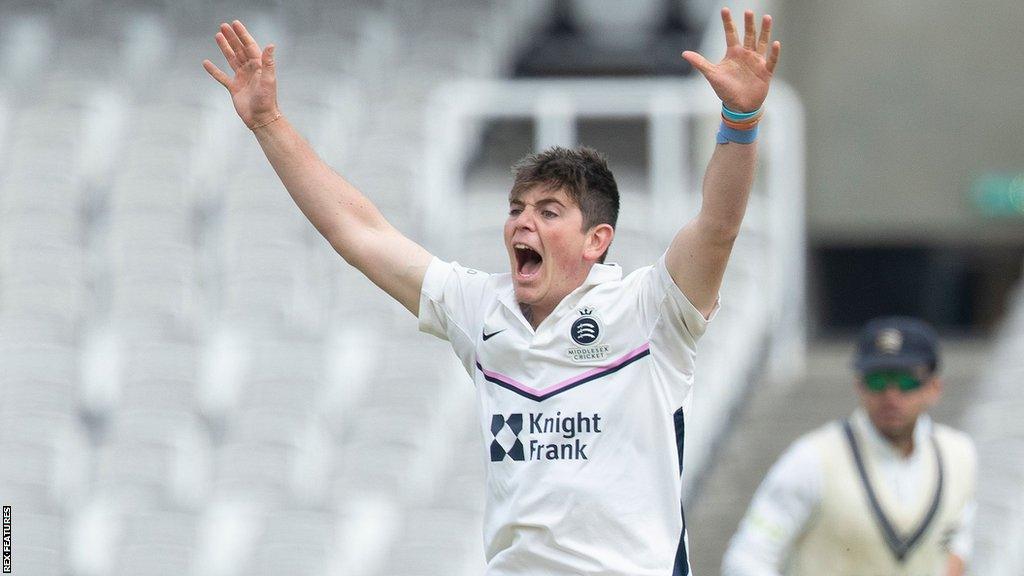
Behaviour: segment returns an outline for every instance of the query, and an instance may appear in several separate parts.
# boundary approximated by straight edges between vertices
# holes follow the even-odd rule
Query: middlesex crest
[[[571,359],[576,362],[584,362],[604,359],[608,355],[609,346],[599,344],[603,333],[603,327],[593,308],[583,307],[578,310],[580,316],[571,324],[570,331],[571,340],[579,346],[566,350]]]

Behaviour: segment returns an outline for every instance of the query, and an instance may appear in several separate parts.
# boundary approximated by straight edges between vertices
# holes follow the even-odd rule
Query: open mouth
[[[518,243],[513,246],[516,257],[517,271],[518,275],[525,277],[530,277],[534,276],[539,272],[543,258],[537,251],[524,244]]]

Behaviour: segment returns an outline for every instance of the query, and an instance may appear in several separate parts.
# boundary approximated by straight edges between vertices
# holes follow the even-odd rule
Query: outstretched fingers
[[[781,48],[781,44],[779,41],[775,41],[771,46],[771,49],[767,59],[767,70],[771,73],[773,73],[778,62],[780,52]]]
[[[684,51],[681,56],[694,68],[706,76],[711,70],[713,66],[710,62],[697,52],[691,51]]]
[[[764,15],[762,19],[761,30],[758,40],[756,50],[760,54],[766,54],[766,50],[771,42],[771,37],[772,17],[769,15]]]
[[[751,50],[755,50],[756,40],[756,31],[754,23],[754,14],[752,10],[746,10],[744,13],[744,48]]]
[[[232,28],[240,40],[246,51],[247,56],[251,58],[260,58],[262,52],[259,46],[245,27],[239,20],[232,21]]]
[[[238,66],[236,54],[223,34],[219,32],[215,36],[215,40],[230,67],[234,70],[237,70]]]
[[[224,37],[228,45],[235,57],[236,62],[239,66],[248,59],[243,45],[232,26],[223,22],[220,28],[220,32]]]
[[[275,48],[275,44],[269,44],[264,49],[261,56],[264,73],[268,79],[272,80],[276,77],[275,66],[275,60],[274,56]]]
[[[227,74],[222,71],[209,60],[203,60],[203,68],[219,83],[226,88],[230,89],[229,86],[230,79]]]
[[[738,36],[732,21],[730,9],[726,8],[722,8],[721,15],[726,39],[727,47],[731,47],[739,44]]]

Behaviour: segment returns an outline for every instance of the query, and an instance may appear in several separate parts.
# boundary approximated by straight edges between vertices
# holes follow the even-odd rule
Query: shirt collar
[[[585,286],[594,285],[610,281],[616,281],[622,279],[622,268],[618,265],[613,263],[609,264],[602,264],[598,263],[593,265],[582,285]]]
[[[621,280],[623,274],[622,269],[617,263],[605,264],[595,263],[590,270],[587,276],[581,285],[564,298],[566,299],[570,298],[582,288],[600,284],[607,282]],[[508,309],[520,316],[522,315],[519,304],[515,297],[514,286],[511,280],[511,275],[507,275],[507,279],[508,285],[500,292],[499,299]],[[529,324],[524,317],[523,321]]]
[[[921,414],[918,418],[913,432],[914,442],[914,448],[912,453],[906,457],[883,436],[875,427],[864,409],[860,407],[855,410],[851,419],[860,432],[862,437],[874,448],[893,458],[904,459],[912,459],[920,457],[922,453],[921,447],[926,446],[932,431],[932,422],[928,414]]]

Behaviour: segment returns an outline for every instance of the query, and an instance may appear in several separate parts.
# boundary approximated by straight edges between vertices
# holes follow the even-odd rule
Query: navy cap
[[[881,370],[908,369],[925,366],[934,372],[938,367],[939,362],[938,349],[938,337],[934,329],[927,323],[917,318],[896,316],[873,319],[864,326],[859,337],[854,366],[858,372],[863,373]]]

